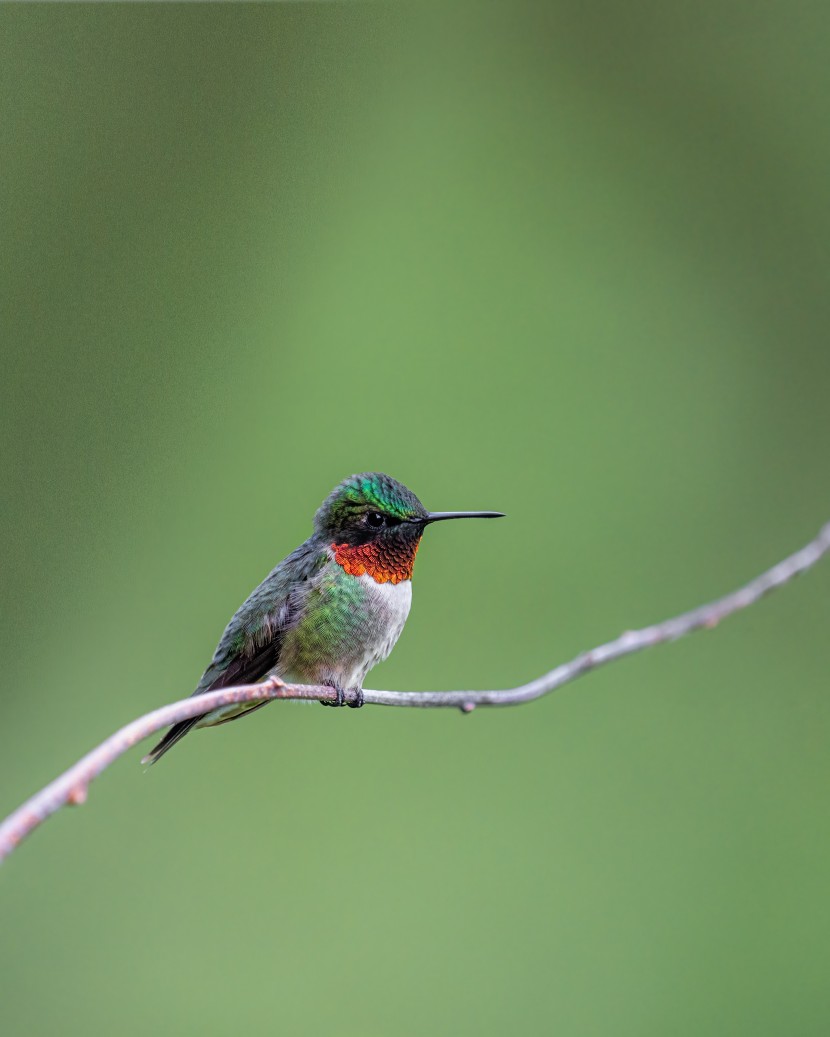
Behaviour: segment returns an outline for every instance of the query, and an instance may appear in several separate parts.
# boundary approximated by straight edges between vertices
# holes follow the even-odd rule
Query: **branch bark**
[[[525,703],[549,693],[600,666],[639,651],[677,638],[702,628],[714,628],[722,619],[752,605],[769,592],[814,566],[830,549],[830,524],[826,524],[813,541],[731,594],[662,622],[637,630],[627,631],[614,640],[583,653],[530,682],[511,689],[476,691],[399,692],[363,690],[364,704],[426,708],[455,707],[466,713],[479,706],[507,706]],[[336,701],[336,691],[324,686],[286,684],[274,677],[260,683],[231,687],[178,701],[142,716],[121,728],[16,810],[0,826],[0,862],[7,857],[25,837],[65,805],[81,805],[86,800],[88,787],[92,780],[136,744],[165,727],[226,705],[275,699]],[[355,702],[356,692],[346,692],[346,703]]]

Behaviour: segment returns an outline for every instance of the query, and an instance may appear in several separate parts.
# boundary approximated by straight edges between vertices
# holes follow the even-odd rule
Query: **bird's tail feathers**
[[[148,754],[141,759],[142,764],[151,765],[157,762],[161,757],[202,720],[202,716],[198,716],[173,725],[170,729]]]

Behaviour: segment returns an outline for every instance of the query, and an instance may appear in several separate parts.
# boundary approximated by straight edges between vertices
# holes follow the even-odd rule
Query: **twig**
[[[673,640],[700,628],[714,628],[722,619],[757,602],[762,596],[815,565],[830,549],[830,523],[810,543],[730,595],[660,623],[628,633],[580,655],[531,682],[508,690],[427,692],[363,691],[365,704],[413,707],[454,707],[470,713],[476,706],[506,706],[524,703],[540,697],[602,665],[654,645]],[[322,686],[284,684],[274,677],[261,683],[227,688],[188,698],[160,708],[137,719],[119,730],[16,810],[0,826],[0,862],[10,854],[26,836],[64,805],[83,804],[90,782],[134,745],[165,727],[229,704],[275,699],[335,701],[335,690]],[[344,695],[346,703],[356,701],[357,692],[349,691]]]

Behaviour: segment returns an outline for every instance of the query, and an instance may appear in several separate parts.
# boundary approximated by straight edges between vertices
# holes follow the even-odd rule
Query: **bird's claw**
[[[345,702],[345,697],[343,689],[329,682],[323,682],[325,686],[331,687],[335,691],[336,695],[335,701],[321,700],[321,705],[332,707],[342,707]]]
[[[332,688],[336,692],[336,697],[335,701],[328,701],[322,700],[321,704],[325,706],[336,707],[340,707],[347,705],[351,708],[361,708],[364,704],[364,697],[362,688],[358,688],[355,694],[354,700],[346,702],[346,694],[344,690],[332,683],[324,682],[327,686]]]

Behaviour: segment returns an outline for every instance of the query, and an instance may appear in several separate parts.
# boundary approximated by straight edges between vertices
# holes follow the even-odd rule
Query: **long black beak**
[[[429,513],[423,521],[424,525],[434,522],[452,519],[475,518],[490,518],[505,517],[504,513],[484,511],[480,512],[471,511],[469,512],[460,511],[458,512],[437,512]]]

